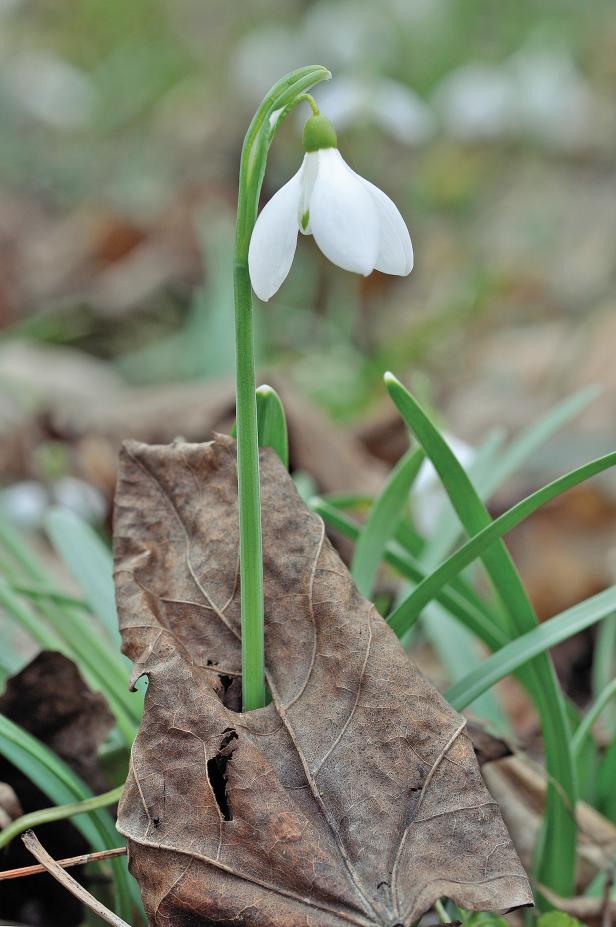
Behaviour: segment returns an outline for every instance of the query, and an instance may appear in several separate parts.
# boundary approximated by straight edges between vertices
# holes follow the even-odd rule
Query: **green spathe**
[[[331,122],[325,116],[319,115],[313,115],[308,120],[305,125],[303,133],[303,143],[306,152],[312,152],[326,148],[337,148],[337,136],[334,128]]]

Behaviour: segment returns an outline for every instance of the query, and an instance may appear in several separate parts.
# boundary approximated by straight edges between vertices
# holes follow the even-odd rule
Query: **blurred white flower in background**
[[[578,149],[587,147],[601,134],[603,122],[608,115],[607,104],[594,91],[577,67],[570,53],[565,48],[539,47],[532,42],[499,65],[476,63],[467,64],[448,73],[435,88],[432,101],[447,134],[461,140],[493,140],[527,136],[557,148]]]
[[[356,67],[358,62],[365,61],[372,67],[379,62],[385,63],[391,56],[396,35],[395,22],[389,14],[389,2],[359,4],[356,0],[322,0],[308,9],[303,19],[301,27],[302,40],[307,51],[331,64],[336,69],[343,70],[349,67]]]
[[[315,89],[315,95],[321,108],[341,130],[359,122],[370,122],[400,142],[411,146],[423,144],[432,137],[436,129],[436,120],[430,107],[412,90],[400,82],[385,78],[371,78],[348,75],[340,77]]]
[[[50,507],[56,505],[71,511],[89,523],[100,524],[104,521],[107,511],[107,502],[101,490],[80,479],[69,475],[65,475],[55,480],[48,486],[34,480],[25,480],[14,484],[0,491],[0,509],[3,515],[19,527],[33,530],[42,529],[47,511]]]
[[[432,136],[437,125],[430,108],[413,90],[401,82],[372,73],[384,69],[394,57],[400,20],[415,22],[428,17],[429,4],[424,0],[405,0],[404,4],[391,0],[378,4],[358,4],[353,0],[324,0],[310,7],[301,21],[292,28],[274,24],[249,32],[237,46],[232,70],[245,97],[252,102],[258,101],[280,75],[293,69],[298,61],[321,60],[334,72],[334,81],[315,88],[315,96],[326,113],[341,129],[358,121],[370,122],[404,144],[419,145]],[[440,9],[447,0],[433,1]],[[360,70],[364,62],[370,73]]]
[[[93,116],[97,97],[91,81],[87,74],[51,53],[40,51],[28,51],[13,56],[4,63],[0,72],[0,87],[5,90],[15,103],[32,117],[56,129],[75,129],[88,124]]]
[[[516,93],[520,125],[524,131],[558,147],[577,147],[586,143],[600,114],[601,103],[589,84],[577,68],[570,54],[564,49],[530,49],[522,49],[511,57],[507,65]]]
[[[25,0],[0,0],[0,18],[7,16],[15,12],[19,7],[23,6]]]
[[[284,74],[293,70],[299,61],[307,60],[301,47],[301,35],[282,25],[268,24],[260,28],[251,30],[237,45],[233,54],[229,71],[242,94],[250,103],[258,103],[270,87]]]
[[[25,480],[16,483],[0,491],[0,510],[7,519],[23,528],[38,528],[42,526],[45,513],[50,503],[49,495],[46,487],[42,484],[33,480]]]
[[[86,521],[93,523],[100,523],[104,520],[107,510],[107,502],[101,491],[90,484],[78,478],[66,474],[53,482],[52,487],[52,498],[55,504],[69,510]]]
[[[510,76],[501,67],[477,63],[471,63],[451,71],[441,80],[433,94],[432,101],[441,118],[445,131],[454,138],[461,140],[491,140],[510,134],[516,125],[514,88]]]
[[[422,465],[411,492],[411,513],[416,526],[425,537],[430,537],[436,527],[445,507],[448,503],[448,499],[439,477],[432,463],[426,459]],[[444,432],[445,439],[465,470],[472,464],[476,456],[476,449],[451,434]]]

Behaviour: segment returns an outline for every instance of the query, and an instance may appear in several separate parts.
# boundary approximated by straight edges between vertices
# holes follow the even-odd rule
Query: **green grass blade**
[[[104,793],[88,798],[27,813],[17,818],[0,831],[0,848],[7,845],[17,836],[29,829],[37,827],[43,824],[63,820],[83,814],[88,814],[97,809],[107,807],[119,803],[124,787],[123,785]]]
[[[440,589],[455,578],[469,564],[488,549],[492,544],[541,507],[558,496],[588,479],[616,465],[616,452],[604,456],[578,468],[550,483],[515,505],[500,517],[488,524],[446,560],[409,594],[388,619],[397,636],[401,636],[408,631],[419,617],[423,608],[432,600]]]
[[[418,474],[425,456],[421,448],[415,448],[406,452],[393,469],[384,487],[374,503],[355,547],[350,571],[360,593],[366,597],[371,596],[376,575],[386,547],[406,509],[411,488]]]
[[[59,650],[68,655],[70,648],[64,646],[60,638],[29,606],[14,590],[11,585],[4,577],[0,575],[0,603],[11,618],[30,634],[33,639],[44,649]]]
[[[423,613],[422,624],[422,632],[438,655],[439,663],[444,667],[448,684],[454,684],[471,672],[485,660],[485,652],[473,634],[463,625],[451,617],[438,602],[432,601]],[[488,722],[493,730],[503,736],[508,737],[513,735],[512,725],[502,705],[499,693],[492,691],[486,691],[473,704],[472,709],[474,714]]]
[[[562,695],[551,660],[545,653],[540,653],[529,665],[529,687],[542,723],[549,781],[546,805],[545,843],[537,875],[540,881],[562,896],[568,896],[574,888],[576,825],[570,809],[575,807],[577,797],[574,766],[569,747],[570,730]],[[469,536],[477,534],[491,523],[491,518],[466,473],[444,439],[419,404],[392,374],[385,374],[385,381],[390,395],[404,419],[432,461],[462,525]],[[511,639],[537,627],[537,618],[516,569],[501,539],[483,552],[482,561],[503,606],[507,632]]]
[[[616,613],[604,621],[597,630],[593,654],[592,675],[592,687],[595,700],[616,675]],[[616,733],[616,704],[609,705],[603,716],[603,722],[613,738]]]
[[[85,611],[91,611],[89,604],[83,599],[55,589],[31,584],[8,581],[13,591],[36,602],[43,600],[51,601],[58,605],[67,605],[79,608]]]
[[[616,694],[616,679],[613,679],[603,690],[596,699],[594,703],[588,710],[579,726],[572,737],[571,744],[571,748],[573,755],[577,758],[581,751],[586,739],[590,734],[593,726],[605,708]]]
[[[23,773],[55,804],[64,804],[93,798],[92,794],[88,788],[65,763],[43,744],[23,729],[0,714],[0,754]],[[73,823],[94,850],[103,850],[118,846],[119,837],[110,814],[102,808],[88,814],[80,814],[73,819]],[[129,877],[124,860],[111,860],[116,890],[117,913],[124,918],[132,918],[132,904]]]
[[[616,607],[616,585],[606,590],[546,621],[512,641],[486,659],[480,666],[444,694],[447,699],[457,710],[463,710],[476,698],[503,678],[556,645],[603,619],[613,612]],[[607,693],[607,699],[615,693]]]
[[[105,694],[127,745],[131,744],[142,713],[142,699],[138,693],[132,694],[128,691],[129,672],[127,663],[121,653],[110,645],[100,629],[81,608],[65,605],[61,607],[55,602],[43,599],[38,602],[38,609],[60,642],[50,648],[60,650],[73,658],[91,686]],[[53,587],[53,581],[38,559],[21,538],[6,522],[0,519],[0,541],[15,562],[15,575],[10,578],[14,581],[19,581],[21,572],[30,580],[47,587]],[[31,633],[35,633],[32,625],[26,625],[27,614],[13,611],[8,613]],[[38,635],[37,637],[42,646],[48,646]]]
[[[260,447],[270,447],[275,450],[287,470],[289,463],[288,434],[284,408],[279,396],[271,386],[263,384],[256,389],[257,404],[258,438]]]
[[[444,508],[427,542],[422,555],[422,560],[427,568],[431,569],[439,563],[455,543],[462,532],[459,520],[453,507],[449,506]],[[485,480],[496,464],[498,454],[501,449],[505,434],[500,430],[494,429],[478,449],[475,457],[468,467],[468,475],[474,484],[480,486]]]
[[[592,402],[600,391],[592,385],[569,397],[553,408],[542,418],[517,435],[502,454],[498,455],[498,436],[479,451],[477,459],[470,468],[471,478],[481,499],[487,501],[501,485],[537,452],[540,447],[554,434]],[[429,546],[430,557],[428,561],[429,567],[438,563],[453,545],[460,532],[454,513],[445,512],[439,523]]]
[[[598,775],[598,788],[599,796],[598,809],[610,820],[616,824],[616,790],[613,785],[616,781],[616,737],[606,751],[601,762]]]
[[[503,646],[509,641],[503,630],[482,610],[477,609],[454,589],[442,590],[435,599],[451,614],[471,630],[493,650]],[[310,506],[329,525],[351,541],[357,541],[361,532],[360,526],[347,515],[339,511],[323,498],[315,497],[310,501]],[[390,542],[386,547],[384,559],[401,576],[415,583],[421,582],[426,576],[425,570],[404,550],[396,542]]]
[[[546,441],[590,404],[596,398],[600,391],[597,386],[589,386],[567,398],[554,407],[540,420],[526,429],[515,438],[490,470],[486,471],[485,475],[481,480],[478,489],[483,499],[488,499],[509,477],[517,472],[537,451]]]
[[[422,567],[427,575],[436,564],[432,556],[434,549],[431,545],[427,547],[425,542],[408,523],[403,521],[399,525],[395,535],[396,540]],[[465,577],[460,575],[453,578],[450,582],[451,587],[470,602],[474,608],[484,611],[486,615],[491,616],[493,608],[491,604],[484,601],[475,589]],[[448,544],[446,549],[450,549]]]
[[[111,553],[91,526],[72,512],[61,508],[54,508],[49,511],[45,520],[45,526],[49,539],[57,554],[66,565],[84,595],[87,602],[113,644],[119,651],[120,643],[113,577],[113,567]]]
[[[330,493],[322,497],[323,499],[331,505],[338,509],[343,510],[351,509],[358,510],[368,510],[374,501],[374,497],[369,495],[356,493]]]

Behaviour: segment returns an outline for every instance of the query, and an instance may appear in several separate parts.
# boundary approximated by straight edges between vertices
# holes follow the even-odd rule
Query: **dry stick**
[[[28,830],[22,836],[22,841],[29,851],[59,883],[101,918],[115,927],[131,927],[125,921],[112,912],[92,895],[59,865],[46,851],[32,830]]]
[[[103,860],[126,855],[127,851],[126,847],[121,847],[112,849],[85,854],[55,861],[57,865],[64,869],[71,867],[83,865],[93,862],[98,862]],[[16,879],[44,873],[48,870],[41,864],[35,865],[8,870],[0,871],[0,881]]]

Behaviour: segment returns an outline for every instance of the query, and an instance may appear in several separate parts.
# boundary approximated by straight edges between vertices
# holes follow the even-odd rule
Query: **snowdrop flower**
[[[375,123],[399,142],[409,145],[419,145],[425,142],[434,134],[436,127],[435,117],[425,102],[408,87],[397,81],[386,78],[364,78],[357,76],[345,76],[320,88],[316,94],[318,101],[327,111],[338,127],[344,127],[363,119]]]
[[[320,250],[334,263],[343,269],[367,276],[374,270],[404,276],[410,273],[413,265],[413,250],[408,230],[396,206],[381,190],[354,172],[344,161],[337,148],[336,134],[329,120],[320,115],[314,115],[307,122],[304,131],[305,156],[299,171],[274,195],[261,212],[254,227],[249,250],[249,270],[253,289],[260,299],[267,301],[275,294],[289,273],[296,248],[298,232],[312,234]]]

